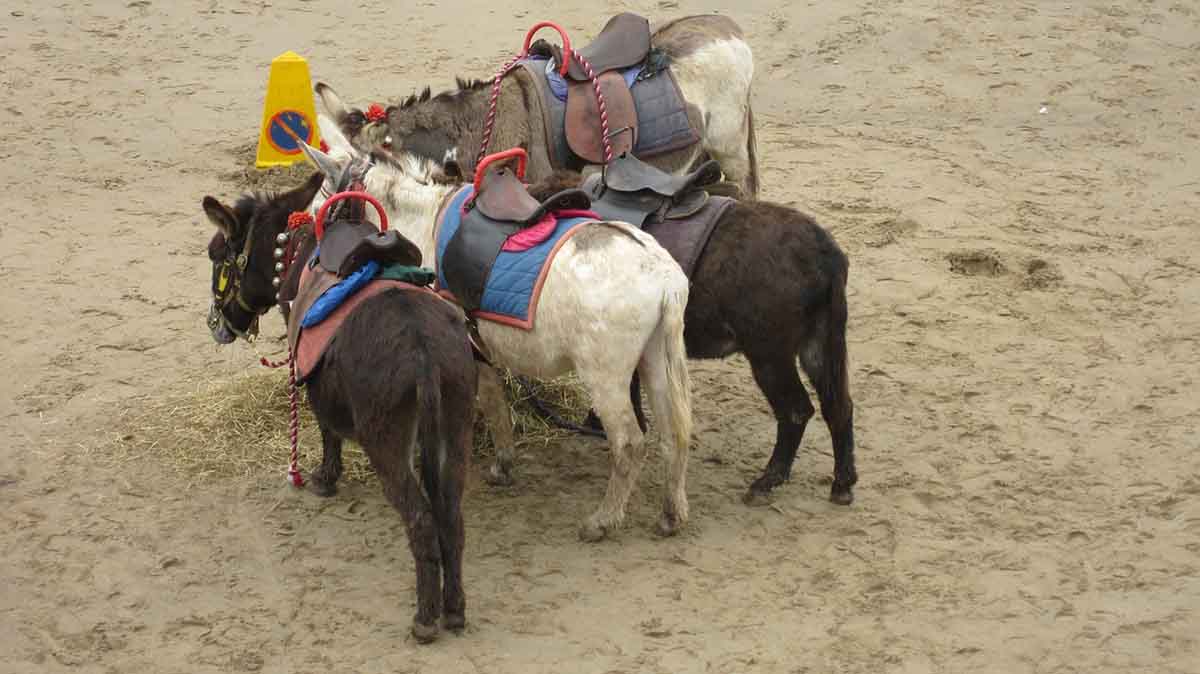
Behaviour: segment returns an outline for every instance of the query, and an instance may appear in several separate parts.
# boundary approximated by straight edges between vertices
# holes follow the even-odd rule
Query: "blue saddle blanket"
[[[485,319],[528,329],[532,328],[537,301],[545,269],[562,240],[581,224],[595,221],[595,217],[559,217],[552,232],[543,240],[522,251],[500,251],[493,264],[485,284],[477,316]],[[466,185],[453,196],[441,214],[437,235],[435,254],[438,290],[446,290],[449,286],[445,277],[443,259],[447,246],[460,227],[463,213],[462,208],[474,192],[473,185]]]

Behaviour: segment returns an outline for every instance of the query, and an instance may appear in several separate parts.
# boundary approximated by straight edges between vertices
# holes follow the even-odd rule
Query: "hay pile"
[[[222,175],[223,179],[233,184],[237,190],[248,192],[284,192],[298,187],[317,170],[307,161],[301,161],[286,167],[273,167],[265,169],[255,168],[257,149],[257,139],[232,147],[229,152],[235,157],[237,168]]]
[[[157,460],[188,479],[199,481],[219,477],[282,479],[289,455],[287,369],[271,370],[257,368],[228,380],[208,382],[165,399],[146,400],[121,412],[118,431],[106,453],[117,461]],[[569,436],[569,432],[553,427],[534,412],[523,389],[510,377],[505,377],[518,447],[551,443]],[[589,405],[581,386],[572,378],[532,382],[536,396],[565,418],[581,421]],[[300,389],[300,467],[306,474],[319,465],[322,453],[319,430]],[[362,449],[347,441],[343,451],[346,480],[366,481],[375,479]],[[475,456],[492,456],[491,440],[481,419],[475,421]]]

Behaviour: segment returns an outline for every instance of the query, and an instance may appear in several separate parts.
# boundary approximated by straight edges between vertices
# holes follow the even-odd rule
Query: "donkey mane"
[[[422,90],[409,96],[398,103],[389,107],[388,112],[395,110],[403,110],[424,103],[432,101],[452,101],[465,93],[482,89],[492,84],[491,80],[477,79],[466,79],[455,75],[455,89],[444,91],[434,95],[428,85]]]
[[[398,109],[404,109],[415,105],[424,102],[431,100],[432,96],[431,88],[426,86],[422,91],[411,95],[396,105],[391,107]]]

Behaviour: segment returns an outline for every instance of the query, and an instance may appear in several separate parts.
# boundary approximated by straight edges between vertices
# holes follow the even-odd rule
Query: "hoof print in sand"
[[[993,277],[998,276],[1006,272],[1006,267],[995,252],[986,250],[969,250],[949,253],[947,259],[950,265],[950,270],[955,273],[968,276],[980,276]]]

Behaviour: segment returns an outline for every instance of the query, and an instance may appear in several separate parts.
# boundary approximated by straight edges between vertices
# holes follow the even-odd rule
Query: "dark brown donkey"
[[[342,438],[350,438],[362,446],[383,486],[385,496],[403,516],[417,573],[417,609],[411,632],[421,643],[437,638],[439,615],[448,629],[461,629],[466,621],[461,569],[464,537],[461,503],[471,438],[477,375],[461,314],[429,290],[415,287],[381,289],[349,311],[306,380],[308,399],[320,427],[324,452],[322,466],[311,475],[314,491],[331,496],[342,471]],[[306,210],[324,179],[319,173],[303,186],[279,196],[248,195],[229,208],[210,196],[203,200],[203,210],[218,229],[208,248],[214,267],[214,308],[209,321],[214,340],[226,344],[251,331],[259,316],[275,305],[275,250],[291,238],[302,241],[290,273],[299,275],[315,244],[310,225],[288,232],[290,213]],[[303,312],[293,312],[291,321],[301,321]],[[409,262],[419,266],[421,254],[417,253]]]
[[[752,483],[744,500],[762,504],[771,490],[788,480],[805,428],[815,410],[797,369],[797,360],[816,389],[823,416],[833,439],[834,473],[830,501],[845,505],[852,503],[857,476],[854,455],[853,408],[849,390],[846,341],[848,260],[831,236],[809,216],[790,207],[764,201],[707,199],[700,192],[741,196],[737,186],[729,183],[708,184],[717,173],[711,164],[687,176],[668,176],[624,156],[608,165],[605,190],[599,187],[599,174],[585,182],[579,173],[559,172],[529,188],[534,198],[543,199],[561,190],[581,186],[593,197],[592,208],[603,216],[643,226],[680,260],[679,250],[688,251],[681,263],[692,281],[683,332],[689,358],[719,359],[740,352],[749,360],[755,380],[767,398],[777,421],[777,440],[764,473]],[[691,234],[706,226],[704,212],[717,208],[707,243]],[[701,222],[697,230],[686,225],[693,215]],[[680,237],[696,239],[680,245]]]

